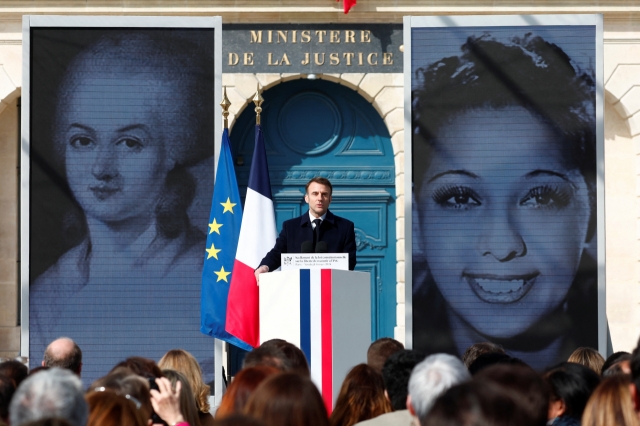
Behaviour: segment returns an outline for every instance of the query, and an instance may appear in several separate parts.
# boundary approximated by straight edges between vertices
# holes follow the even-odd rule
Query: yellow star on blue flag
[[[214,271],[214,273],[218,276],[217,281],[221,281],[222,280],[226,282],[228,282],[227,277],[230,273],[225,271],[224,266],[222,266],[220,270],[221,271]]]
[[[214,217],[212,223],[209,223],[209,234],[215,232],[220,235],[220,227],[224,226],[222,225],[224,224],[218,224],[216,218]]]
[[[233,203],[231,202],[229,196],[226,201],[227,202],[221,203],[220,203],[224,208],[223,213],[230,212],[233,214],[233,207],[238,203]]]

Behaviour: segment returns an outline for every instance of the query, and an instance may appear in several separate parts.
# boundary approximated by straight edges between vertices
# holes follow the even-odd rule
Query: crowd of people
[[[41,366],[30,370],[19,359],[0,362],[0,426],[232,426],[381,426],[390,425],[423,426],[479,426],[483,425],[552,426],[640,426],[640,344],[632,353],[616,352],[605,360],[594,348],[578,348],[567,361],[538,372],[494,343],[477,343],[468,348],[462,358],[442,353],[426,356],[415,350],[406,350],[400,342],[390,338],[377,339],[368,349],[367,362],[355,366],[348,372],[333,405],[327,403],[310,377],[310,369],[303,352],[293,344],[279,339],[267,341],[246,355],[243,367],[230,382],[218,408],[209,405],[210,387],[204,383],[198,362],[189,352],[179,349],[170,350],[157,362],[141,357],[130,357],[114,366],[108,374],[85,387],[82,382],[82,350],[70,339],[62,336],[46,348]]]

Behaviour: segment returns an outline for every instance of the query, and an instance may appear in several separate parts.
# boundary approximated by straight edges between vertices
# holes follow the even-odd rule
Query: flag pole
[[[225,374],[225,370],[228,371],[227,358],[226,354],[228,350],[228,345],[225,345],[223,340],[216,338],[214,340],[214,366],[215,370],[214,385],[214,401],[213,405],[216,407],[220,405],[222,397],[226,389],[225,383],[226,379]],[[227,96],[226,90],[226,86],[223,87],[223,97],[220,103],[222,110],[223,121],[225,130],[228,130],[228,122],[229,110],[231,103]]]
[[[223,98],[221,102],[220,101],[220,105],[222,108],[222,113],[224,125],[224,129],[228,129],[228,117],[230,113],[228,111],[231,105],[231,103],[227,96],[226,90],[226,86],[224,86],[223,91]]]
[[[261,123],[261,116],[262,108],[261,106],[264,101],[264,100],[260,93],[260,85],[261,84],[257,83],[257,90],[255,96],[254,95],[253,101],[256,107],[255,106],[256,118],[256,125],[260,125]]]

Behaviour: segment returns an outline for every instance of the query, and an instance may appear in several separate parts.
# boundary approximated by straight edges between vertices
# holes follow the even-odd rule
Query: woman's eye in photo
[[[138,152],[144,148],[144,145],[138,139],[134,138],[126,137],[128,138],[123,138],[119,140],[116,144],[120,146],[125,147],[126,149]]]
[[[520,202],[520,206],[538,209],[561,209],[569,205],[571,201],[573,193],[570,189],[556,186],[546,185],[532,188]]]
[[[445,208],[460,209],[465,210],[479,206],[482,204],[479,197],[475,191],[468,187],[464,186],[445,186],[447,187],[440,188],[434,191],[431,198],[439,205]]]
[[[70,145],[74,147],[75,148],[79,148],[79,149],[91,147],[94,144],[92,139],[88,137],[84,136],[75,136],[70,139]]]

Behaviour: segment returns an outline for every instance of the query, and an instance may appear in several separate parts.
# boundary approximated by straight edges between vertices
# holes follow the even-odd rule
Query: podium
[[[371,341],[371,302],[369,273],[331,269],[299,269],[260,274],[259,293],[260,343],[275,338],[283,339],[301,348],[308,360],[312,379],[320,391],[330,414],[343,381],[349,370],[359,363],[366,362],[366,354]]]

